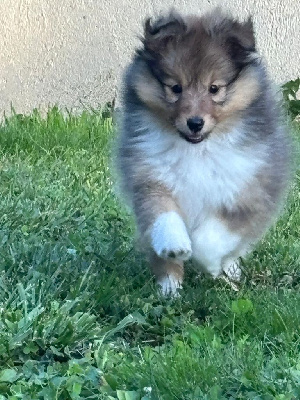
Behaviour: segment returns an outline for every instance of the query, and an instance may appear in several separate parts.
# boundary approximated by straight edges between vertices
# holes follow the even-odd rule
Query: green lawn
[[[132,219],[115,194],[109,166],[111,162],[110,148],[115,135],[110,117],[97,112],[85,112],[80,115],[63,115],[53,108],[44,119],[35,111],[29,116],[13,115],[0,126],[0,244],[0,400],[7,399],[50,399],[186,400],[199,399],[220,400],[224,399],[287,400],[300,399],[300,174],[295,177],[286,207],[280,220],[244,263],[245,279],[239,292],[235,292],[224,282],[201,277],[189,265],[182,297],[171,300],[159,296],[143,256],[134,248],[134,225]],[[295,149],[300,146],[300,124],[292,127]],[[298,153],[295,160],[298,166],[300,158]]]

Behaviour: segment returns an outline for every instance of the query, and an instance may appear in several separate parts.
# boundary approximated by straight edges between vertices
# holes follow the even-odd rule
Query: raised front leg
[[[178,213],[174,211],[170,211],[158,215],[151,228],[151,244],[154,251],[158,256],[164,259],[173,259],[183,261],[188,260],[191,256],[192,252],[191,247],[191,242],[184,222]]]
[[[183,277],[183,262],[192,256],[191,242],[181,211],[172,197],[169,191],[165,189],[161,184],[149,184],[140,188],[135,197],[135,209],[145,249],[150,249],[151,256],[150,259],[151,269],[155,275],[159,284],[166,295],[169,292],[174,293],[181,284]]]

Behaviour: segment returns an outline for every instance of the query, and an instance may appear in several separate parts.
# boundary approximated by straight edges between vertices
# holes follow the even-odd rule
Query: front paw
[[[180,295],[178,290],[182,287],[181,283],[183,283],[174,276],[170,275],[166,275],[158,281],[159,286],[163,296],[178,297]]]
[[[177,247],[176,248],[174,244],[170,243],[170,245],[165,247],[157,246],[157,248],[153,248],[158,256],[164,259],[171,259],[185,261],[191,258],[192,252],[190,243],[182,244],[182,243]]]
[[[180,216],[175,212],[167,212],[169,213],[164,213],[159,216],[153,225],[151,233],[151,244],[156,254],[163,259],[171,259],[183,261],[188,260],[192,256],[191,242],[184,223]]]

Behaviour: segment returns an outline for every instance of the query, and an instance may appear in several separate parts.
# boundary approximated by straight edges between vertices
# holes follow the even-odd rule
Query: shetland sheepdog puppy
[[[215,277],[224,275],[231,280],[238,281],[241,275],[239,264],[240,257],[246,254],[274,220],[286,191],[289,174],[289,141],[282,121],[280,108],[272,90],[264,67],[256,51],[252,19],[240,22],[218,9],[201,16],[182,16],[173,11],[155,20],[149,19],[145,21],[141,47],[137,50],[124,78],[122,120],[120,126],[120,136],[118,158],[123,187],[132,204],[144,250],[148,253],[151,268],[164,294],[175,294],[182,284],[184,272],[183,265],[184,261],[191,259],[205,272]]]

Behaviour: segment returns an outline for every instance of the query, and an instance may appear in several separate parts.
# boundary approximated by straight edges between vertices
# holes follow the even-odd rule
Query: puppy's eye
[[[215,85],[211,85],[209,88],[209,92],[212,94],[216,94],[219,90],[219,86]]]
[[[180,94],[182,91],[182,86],[178,84],[174,85],[171,87],[172,92],[176,94]]]

